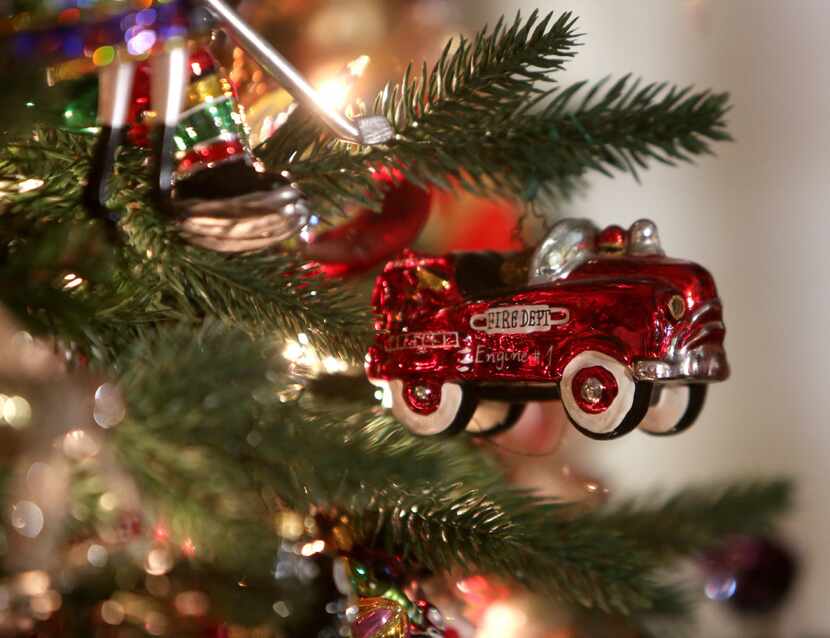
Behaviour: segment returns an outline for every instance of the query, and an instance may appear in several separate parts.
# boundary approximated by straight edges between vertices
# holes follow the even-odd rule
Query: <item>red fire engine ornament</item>
[[[723,344],[725,332],[721,305],[712,276],[700,265],[664,256],[655,225],[649,220],[636,221],[627,231],[615,225],[600,232],[589,220],[567,219],[557,223],[534,253],[460,252],[442,256],[421,256],[407,250],[399,259],[388,263],[376,283],[372,299],[378,313],[376,339],[367,356],[368,378],[384,390],[384,404],[413,434],[428,435],[466,431],[476,434],[492,434],[510,427],[519,419],[527,401],[560,400],[575,428],[593,439],[612,439],[637,428],[656,435],[674,434],[689,428],[701,412],[708,383],[726,379],[729,371]]]

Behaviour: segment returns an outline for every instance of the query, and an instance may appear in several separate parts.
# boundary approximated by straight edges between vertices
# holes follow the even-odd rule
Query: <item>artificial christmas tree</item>
[[[74,130],[42,128],[4,143],[0,156],[3,224],[0,228],[0,285],[4,307],[15,317],[3,327],[2,409],[3,571],[0,586],[0,631],[13,635],[438,636],[508,635],[523,628],[506,602],[519,589],[557,606],[549,622],[574,635],[646,635],[657,627],[689,621],[690,604],[676,583],[665,582],[665,568],[710,548],[730,535],[763,533],[789,503],[789,487],[778,481],[691,489],[651,502],[557,501],[512,484],[498,456],[469,436],[437,440],[414,438],[383,410],[361,367],[374,330],[366,282],[344,279],[309,248],[290,242],[230,255],[187,244],[169,210],[157,206],[146,150],[124,146],[115,158],[109,207],[118,214],[115,239],[83,208],[82,195],[94,149],[94,138]],[[575,19],[534,14],[450,43],[433,67],[410,68],[371,103],[351,105],[351,114],[388,119],[396,135],[372,147],[336,139],[301,105],[254,151],[272,175],[288,172],[323,224],[339,225],[344,206],[379,207],[414,186],[409,203],[420,217],[428,189],[456,189],[543,206],[546,196],[567,197],[589,171],[634,173],[655,161],[674,163],[708,151],[712,142],[726,141],[727,96],[622,79],[608,86],[551,85],[576,46]],[[382,252],[338,263],[369,269]],[[554,418],[540,409],[533,418]]]

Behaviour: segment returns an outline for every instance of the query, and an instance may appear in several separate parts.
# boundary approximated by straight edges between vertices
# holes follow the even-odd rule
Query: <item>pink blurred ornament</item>
[[[550,402],[532,402],[528,403],[521,417],[513,428],[492,438],[496,446],[507,453],[542,455],[553,454],[560,448],[564,434],[567,430],[568,420],[561,402],[554,401]]]
[[[478,623],[482,616],[491,605],[506,600],[512,596],[512,590],[504,584],[495,579],[481,575],[473,575],[460,580],[455,584],[459,596],[467,606],[465,616],[474,623]]]

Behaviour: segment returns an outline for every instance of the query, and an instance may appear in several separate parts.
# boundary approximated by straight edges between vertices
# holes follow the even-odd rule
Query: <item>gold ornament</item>
[[[353,638],[407,638],[409,634],[409,622],[405,609],[393,600],[381,597],[359,598],[357,614],[351,626]]]

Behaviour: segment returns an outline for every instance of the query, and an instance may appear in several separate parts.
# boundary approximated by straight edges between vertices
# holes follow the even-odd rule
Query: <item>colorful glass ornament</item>
[[[279,176],[264,174],[248,161],[229,161],[222,156],[245,157],[243,139],[209,138],[211,130],[232,131],[237,122],[232,103],[220,84],[208,78],[190,84],[191,94],[186,96],[190,71],[201,75],[188,56],[186,37],[212,26],[215,20],[299,101],[307,105],[341,138],[364,145],[384,143],[395,134],[385,117],[371,116],[350,120],[330,104],[223,0],[176,0],[126,4],[105,0],[54,5],[41,1],[15,0],[5,9],[0,30],[16,55],[60,59],[90,57],[99,71],[98,120],[101,128],[84,194],[84,204],[93,216],[114,222],[118,215],[107,207],[116,153],[123,140],[132,95],[137,59],[149,58],[151,69],[151,106],[156,115],[153,148],[154,163],[152,191],[158,205],[168,213],[189,218],[192,224],[184,229],[194,243],[224,251],[256,250],[272,245],[284,231],[286,217],[290,223],[302,215],[302,194]],[[222,174],[205,179],[203,174],[189,174],[178,182],[174,195],[174,155],[184,151],[185,170],[221,166]],[[182,111],[187,99],[196,104]]]
[[[399,558],[380,552],[363,548],[356,548],[350,555],[338,557],[334,567],[334,579],[340,592],[349,597],[357,600],[357,604],[351,607],[353,616],[350,620],[352,635],[369,637],[394,636],[444,638],[451,634],[440,611],[426,599],[420,587],[406,575],[403,564]]]
[[[406,638],[410,637],[409,623],[405,609],[398,602],[382,597],[360,598],[358,604],[357,614],[351,624],[352,638]]]
[[[267,248],[290,237],[307,224],[311,209],[301,193],[282,176],[261,172],[248,144],[243,112],[239,109],[232,85],[212,54],[206,48],[197,48],[188,58],[189,81],[186,92],[185,107],[173,132],[175,193],[182,206],[176,206],[177,223],[183,237],[193,244],[223,252],[237,252]],[[134,144],[145,146],[151,144],[151,131],[159,117],[151,108],[152,69],[148,62],[137,65],[130,106],[128,138]]]
[[[214,57],[206,48],[197,48],[188,56],[189,76],[184,110],[177,124],[175,135],[176,157],[178,161],[175,176],[179,179],[219,163],[244,157],[248,161],[254,161],[248,147],[243,115],[237,106],[234,88]],[[151,107],[151,70],[148,61],[137,66],[132,92],[133,98],[130,105],[128,139],[138,146],[150,146],[151,128],[157,118]]]
[[[387,190],[381,211],[362,209],[353,218],[346,222],[312,237],[304,251],[306,257],[318,262],[323,273],[330,277],[346,277],[361,274],[388,259],[413,243],[426,223],[430,212],[432,193],[405,180],[402,175],[385,170],[374,172],[374,178],[386,185]]]
[[[447,638],[455,632],[447,627],[443,616],[439,609],[428,601],[424,599],[419,599],[415,601],[415,606],[419,612],[418,618],[412,622],[410,629],[413,638]]]
[[[791,591],[797,577],[798,567],[791,550],[778,541],[766,537],[742,536],[727,540],[721,547],[707,553],[702,562],[706,575],[704,591],[708,598],[718,601],[725,601],[737,611],[748,614],[762,614],[771,612],[780,607]]]
[[[728,378],[721,304],[712,276],[697,264],[663,257],[654,223],[642,219],[621,237],[618,227],[602,233],[588,220],[562,220],[533,253],[457,253],[433,258],[409,252],[388,264],[376,283],[372,299],[378,313],[376,342],[367,355],[367,376],[384,390],[384,404],[410,431],[424,436],[467,429],[483,401],[509,403],[509,408],[476,418],[475,433],[508,428],[520,417],[522,404],[532,400],[561,400],[571,422],[584,434],[595,439],[613,439],[639,426],[651,434],[672,434],[688,428],[700,413],[708,384]],[[517,283],[517,273],[523,273],[524,284]]]

